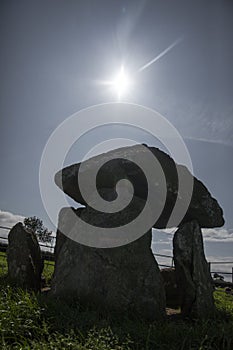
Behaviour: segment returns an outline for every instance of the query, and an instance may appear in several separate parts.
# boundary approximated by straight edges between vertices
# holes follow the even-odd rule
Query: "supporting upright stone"
[[[152,235],[151,230],[137,240],[126,245],[114,248],[96,248],[85,246],[70,239],[63,235],[64,227],[72,229],[72,220],[70,216],[70,208],[65,208],[60,211],[55,255],[55,270],[52,282],[51,292],[52,296],[76,299],[82,304],[94,305],[101,309],[122,314],[131,314],[138,315],[149,320],[157,320],[165,318],[165,296],[163,283],[158,265],[151,251],[151,239]],[[87,209],[72,210],[78,215],[89,215]],[[91,216],[90,220],[94,220]]]
[[[29,231],[24,227],[22,223],[17,223],[11,230],[8,236],[8,241],[9,243],[7,251],[8,273],[9,279],[17,286],[22,288],[31,289],[36,291],[40,290],[41,280],[41,274],[43,269],[43,265],[41,257],[40,247],[35,234]]]
[[[183,224],[175,233],[173,241],[173,247],[174,259],[179,287],[181,294],[181,311],[184,317],[189,316],[199,318],[206,318],[214,314],[213,286],[208,264],[205,258],[202,233],[199,225],[197,221],[191,221],[191,222]]]

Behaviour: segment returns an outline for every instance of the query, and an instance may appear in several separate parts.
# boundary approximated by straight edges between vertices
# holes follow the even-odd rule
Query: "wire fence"
[[[232,285],[233,283],[233,261],[208,261],[209,269],[212,276],[213,278],[216,273],[218,277],[222,278],[222,275],[225,279],[225,277],[229,280],[231,280]],[[174,257],[169,255],[165,255],[154,253],[154,256],[158,257],[157,258],[159,267],[164,268],[174,268],[175,266],[174,261]],[[231,265],[229,270],[227,271],[223,270],[226,268],[225,265]],[[164,261],[164,257],[168,263],[166,264]],[[160,256],[162,259],[161,263],[160,260]],[[215,269],[214,266],[218,266]]]
[[[211,275],[213,276],[214,274],[221,275],[231,278],[231,282],[233,283],[233,261],[210,261],[208,262]],[[54,265],[54,252],[56,237],[54,237],[54,244],[45,244],[41,242],[39,242],[40,247],[42,248],[41,250],[43,259],[45,260],[45,264],[52,265]],[[159,267],[164,268],[174,268],[174,257],[170,255],[159,254],[157,253],[153,253],[153,255],[159,258],[170,260],[168,264],[164,263],[164,261],[160,262],[158,262]],[[6,237],[1,237],[0,235],[0,256],[7,258],[5,254],[8,246],[8,238]],[[212,265],[217,265],[218,267],[222,265],[228,265],[228,264],[232,265],[231,267],[231,271],[225,271],[221,269],[213,269],[212,271]],[[10,227],[0,226],[0,229],[3,229],[9,231],[12,229]]]

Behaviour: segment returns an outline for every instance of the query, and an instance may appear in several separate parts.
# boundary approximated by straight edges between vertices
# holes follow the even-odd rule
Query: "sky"
[[[6,223],[7,212],[12,223],[11,214],[22,216],[40,216],[46,224],[50,225],[40,197],[38,173],[41,155],[47,140],[55,128],[68,117],[79,110],[96,104],[114,101],[115,96],[98,82],[111,78],[122,64],[134,78],[132,89],[127,97],[127,101],[145,106],[156,110],[168,119],[178,130],[184,139],[190,152],[194,167],[194,174],[204,182],[223,208],[226,221],[224,229],[228,229],[230,243],[233,251],[231,236],[233,225],[232,153],[233,147],[233,26],[233,3],[229,0],[189,0],[119,1],[35,0],[0,0],[0,43],[1,47],[0,64],[0,121],[1,129],[0,148],[1,162],[0,201],[0,226],[2,216]],[[85,142],[72,150],[67,158],[67,164],[78,162],[82,150],[96,140],[105,140],[106,134],[117,133],[123,136],[126,131],[119,128],[119,130],[97,131],[96,135],[90,135]],[[156,62],[140,72],[137,71],[178,40],[178,44]],[[128,133],[140,141],[153,145],[152,139],[131,129]],[[216,248],[211,248],[209,254],[216,254]],[[230,255],[229,250],[222,255]],[[219,242],[222,253],[224,250]]]

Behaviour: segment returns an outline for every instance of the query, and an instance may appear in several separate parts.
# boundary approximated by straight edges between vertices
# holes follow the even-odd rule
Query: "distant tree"
[[[38,240],[44,243],[52,243],[53,238],[52,235],[52,231],[48,230],[45,226],[44,228],[43,222],[42,220],[35,216],[31,217],[29,217],[24,219],[24,226],[29,230],[33,232],[38,236]]]

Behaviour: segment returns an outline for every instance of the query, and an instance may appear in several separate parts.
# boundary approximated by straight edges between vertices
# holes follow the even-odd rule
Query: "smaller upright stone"
[[[41,279],[41,275],[43,268],[43,263],[41,257],[40,247],[37,240],[36,236],[33,232],[29,231],[24,227],[22,223],[17,223],[11,230],[8,236],[7,262],[8,264],[8,275],[11,282],[17,286],[22,288],[31,289],[36,291],[40,290]]]
[[[181,311],[184,317],[189,316],[199,318],[207,318],[214,314],[213,284],[208,264],[205,258],[203,243],[203,239],[201,229],[197,221],[191,221],[191,222],[183,224],[175,233],[173,240],[173,249],[178,285],[181,292]]]

